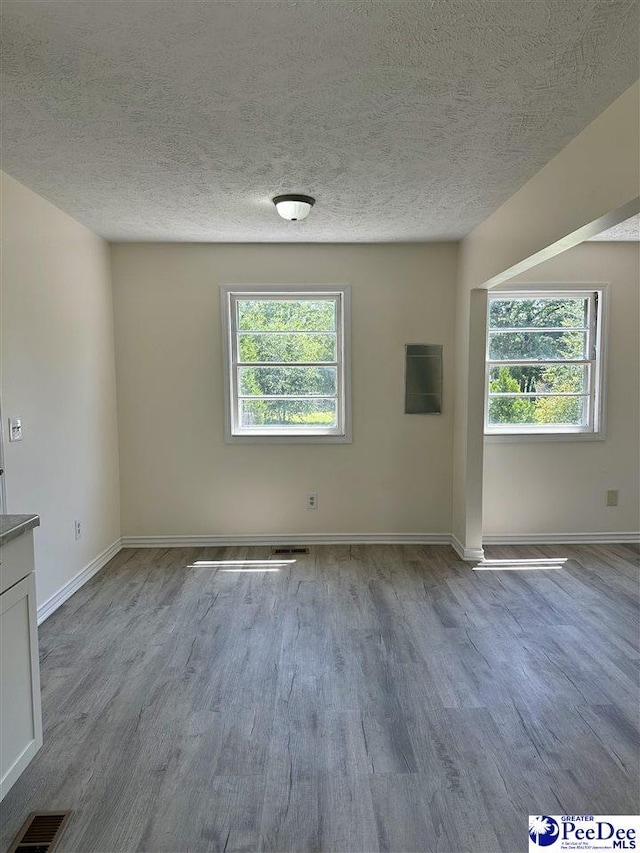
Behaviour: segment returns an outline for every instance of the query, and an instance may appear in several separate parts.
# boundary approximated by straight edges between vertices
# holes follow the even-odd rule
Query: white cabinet
[[[0,799],[2,799],[42,745],[42,733],[35,582],[32,535],[30,531],[2,546],[0,572],[2,581],[0,599]]]

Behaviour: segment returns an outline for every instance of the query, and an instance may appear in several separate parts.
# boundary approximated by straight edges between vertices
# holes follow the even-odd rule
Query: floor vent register
[[[7,853],[51,853],[56,847],[71,813],[67,812],[34,812],[30,814]]]
[[[305,547],[278,547],[272,549],[272,556],[293,555],[304,555],[310,553],[309,548]]]

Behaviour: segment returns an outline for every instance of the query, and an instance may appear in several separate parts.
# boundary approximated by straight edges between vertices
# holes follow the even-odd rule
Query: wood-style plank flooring
[[[226,571],[197,561],[267,559],[269,548],[125,550],[40,627],[45,745],[1,805],[3,851],[31,809],[73,809],[60,851],[93,852],[280,851],[489,853],[526,851],[528,814],[636,814],[639,806],[638,687],[638,547],[615,544],[605,547],[488,548],[489,558],[561,557],[567,560],[559,570],[475,573],[446,546],[321,546],[274,571]]]

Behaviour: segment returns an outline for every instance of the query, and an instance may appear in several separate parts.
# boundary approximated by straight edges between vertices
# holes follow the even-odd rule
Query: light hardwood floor
[[[475,573],[446,546],[321,546],[272,572],[223,571],[196,561],[268,558],[269,548],[124,550],[40,628],[45,745],[1,805],[3,851],[31,809],[73,809],[73,815],[60,850],[81,852],[242,851],[421,851],[486,853],[526,851],[528,814],[586,813],[629,814],[638,812],[638,547],[615,545],[604,547],[489,548],[489,557],[562,557],[568,560],[559,570]]]

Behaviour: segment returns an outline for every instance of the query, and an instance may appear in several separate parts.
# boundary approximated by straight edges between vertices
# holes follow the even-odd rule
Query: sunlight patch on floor
[[[224,568],[219,570],[226,573],[260,573],[279,572],[281,568],[269,568],[265,567],[263,568]]]
[[[473,567],[473,571],[517,571],[561,569],[568,560],[568,558],[559,558],[510,559],[483,559],[477,565]]]
[[[246,573],[279,572],[281,567],[295,563],[296,559],[289,559],[285,560],[226,560],[214,561],[200,560],[188,565],[187,568],[193,569],[214,568],[223,572]]]

